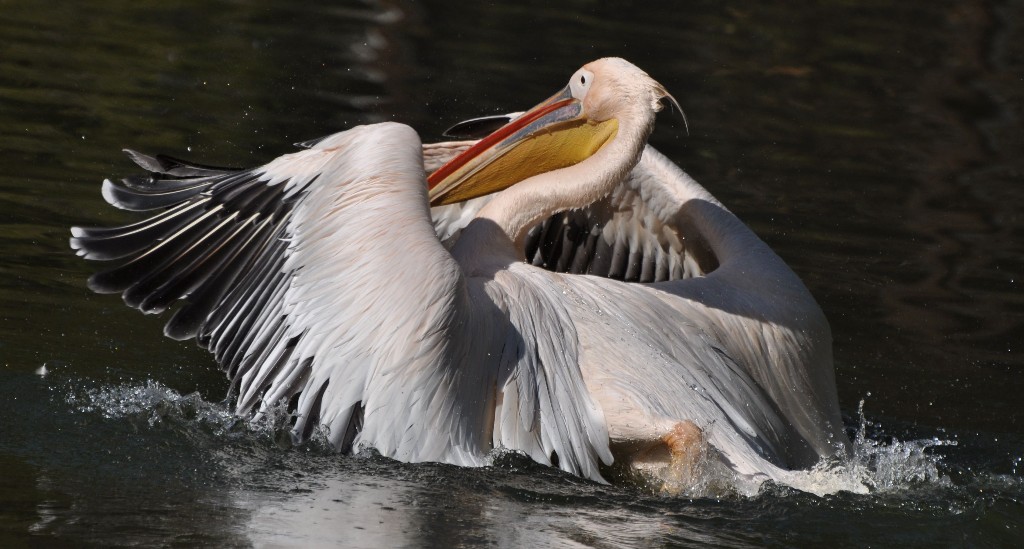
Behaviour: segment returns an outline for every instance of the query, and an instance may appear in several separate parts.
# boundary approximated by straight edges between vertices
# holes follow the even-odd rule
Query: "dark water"
[[[0,357],[0,546],[44,544],[442,546],[1019,546],[1024,540],[1024,121],[1024,6],[1008,2],[830,2],[796,8],[726,7],[714,2],[650,6],[648,2],[490,3],[350,3],[314,8],[241,1],[189,3],[108,2],[52,3],[0,0]],[[274,432],[237,423],[220,404],[228,384],[204,351],[160,337],[161,320],[141,317],[114,297],[91,295],[83,284],[92,268],[67,250],[67,227],[128,221],[98,197],[100,180],[132,170],[118,150],[128,146],[219,164],[250,166],[292,149],[289,144],[371,121],[396,120],[411,124],[429,141],[454,120],[524,108],[549,95],[582,63],[604,55],[625,56],[667,86],[685,107],[692,132],[687,138],[678,119],[664,116],[652,141],[726,203],[786,259],[819,299],[833,326],[839,394],[852,431],[859,430],[859,459],[845,470],[867,481],[872,493],[816,495],[771,486],[755,497],[668,498],[634,488],[597,486],[509,456],[496,456],[494,467],[470,470],[438,465],[406,465],[371,456],[340,457],[317,445],[288,449]],[[859,429],[858,406],[863,399],[866,425]]]

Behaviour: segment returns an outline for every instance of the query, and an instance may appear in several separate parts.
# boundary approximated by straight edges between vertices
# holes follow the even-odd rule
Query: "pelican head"
[[[678,104],[665,88],[636,66],[620,58],[603,58],[587,64],[576,71],[562,90],[481,140],[428,177],[431,206],[455,203],[499,191],[535,175],[574,165],[592,156],[609,142],[624,137],[640,143],[635,152],[636,160],[653,127],[655,114],[662,109],[662,99],[669,99],[678,109]]]

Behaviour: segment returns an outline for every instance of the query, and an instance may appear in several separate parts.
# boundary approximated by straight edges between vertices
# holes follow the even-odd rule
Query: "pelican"
[[[106,201],[127,210],[160,210],[147,220],[117,228],[72,228],[71,247],[87,259],[125,261],[89,279],[91,290],[122,295],[126,305],[157,314],[181,301],[163,332],[178,341],[191,338],[210,350],[230,378],[237,413],[259,420],[286,403],[293,417],[292,433],[300,441],[320,430],[342,453],[368,447],[396,460],[482,466],[497,447],[522,452],[537,462],[604,483],[602,467],[616,463],[692,484],[702,464],[715,463],[744,478],[784,480],[787,472],[848,451],[838,408],[828,322],[798,277],[725,207],[669,160],[646,144],[663,100],[675,100],[646,73],[623,59],[604,58],[576,70],[565,89],[476,142],[422,143],[413,129],[395,122],[358,127],[304,144],[305,149],[251,170],[218,168],[127,151],[150,174],[102,184]]]

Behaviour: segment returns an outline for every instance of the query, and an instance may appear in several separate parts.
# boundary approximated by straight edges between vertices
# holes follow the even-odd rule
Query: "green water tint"
[[[1024,234],[1020,107],[1024,102],[1024,13],[1015,5],[981,2],[830,3],[798,7],[605,3],[360,4],[317,7],[216,2],[190,7],[100,1],[52,6],[26,0],[5,3],[0,12],[0,224],[0,403],[0,545],[46,544],[451,546],[460,545],[709,546],[1017,546],[1024,537],[1024,417],[1023,302]],[[98,195],[101,180],[135,172],[119,152],[124,146],[220,165],[253,166],[293,149],[291,144],[367,122],[395,120],[411,124],[429,141],[459,119],[523,109],[544,98],[581,64],[606,54],[628,58],[665,85],[687,111],[691,134],[671,115],[662,116],[652,142],[716,195],[789,263],[823,306],[834,333],[838,390],[848,429],[858,436],[855,461],[833,469],[865,480],[869,493],[817,495],[771,485],[749,497],[722,491],[668,498],[637,486],[597,486],[510,456],[496,456],[494,467],[472,470],[439,465],[406,465],[371,456],[339,457],[318,444],[290,448],[277,434],[233,419],[220,404],[229,385],[206,352],[160,336],[161,321],[124,308],[117,297],[92,295],[84,286],[92,268],[67,249],[68,226],[127,223],[132,216],[110,209]]]

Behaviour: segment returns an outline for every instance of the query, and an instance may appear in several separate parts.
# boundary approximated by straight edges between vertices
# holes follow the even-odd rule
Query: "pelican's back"
[[[846,451],[850,446],[843,429],[835,385],[829,324],[817,303],[802,282],[773,251],[705,189],[664,156],[648,145],[639,163],[609,196],[585,208],[557,213],[530,231],[523,254],[529,264],[559,273],[591,275],[624,282],[647,284],[692,325],[722,349],[765,393],[785,422],[781,457],[791,466],[810,466],[822,457]],[[432,211],[439,234],[456,236],[488,197]]]

